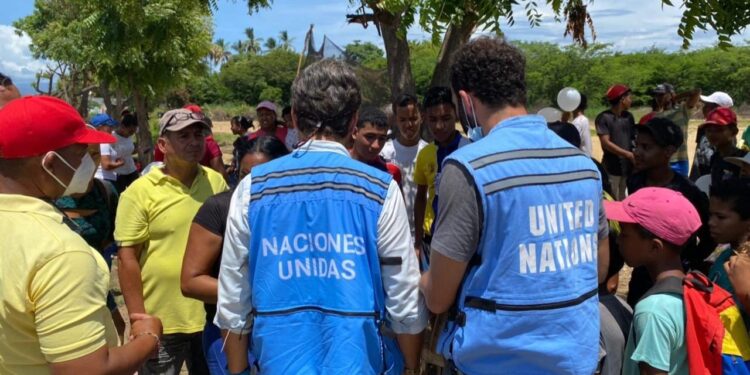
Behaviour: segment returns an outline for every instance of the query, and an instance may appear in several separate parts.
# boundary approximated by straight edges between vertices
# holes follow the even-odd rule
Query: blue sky
[[[356,9],[350,6],[348,0],[275,0],[273,7],[249,16],[245,0],[219,0],[219,8],[214,15],[214,27],[215,39],[223,38],[230,44],[243,38],[245,27],[253,27],[258,38],[277,37],[280,30],[288,30],[296,50],[301,50],[307,29],[311,23],[315,25],[315,41],[320,44],[325,34],[341,47],[356,40],[370,41],[382,47],[382,42],[373,26],[366,29],[359,25],[347,25],[345,18],[346,13],[353,13]],[[597,30],[598,42],[611,43],[616,50],[628,52],[653,47],[675,50],[681,46],[681,40],[676,33],[682,10],[675,7],[660,7],[660,0],[597,0],[589,8]],[[44,63],[33,59],[28,51],[29,37],[15,35],[11,25],[13,21],[31,13],[34,0],[5,1],[0,16],[0,46],[4,46],[0,51],[0,71],[11,76],[18,82],[30,82],[34,77],[35,72],[44,67]],[[512,27],[505,26],[504,32],[510,40],[544,41],[566,45],[571,43],[570,39],[563,38],[563,25],[553,21],[551,10],[542,8],[544,19],[540,27],[530,28],[523,17],[524,13],[520,8],[516,15],[516,24]],[[714,45],[716,41],[715,33],[698,31],[695,35],[692,49]],[[409,39],[425,39],[429,36],[416,26],[408,32]],[[735,44],[750,39],[750,31],[734,38]]]

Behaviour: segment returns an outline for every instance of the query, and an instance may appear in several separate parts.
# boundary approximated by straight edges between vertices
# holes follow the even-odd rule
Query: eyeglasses
[[[179,121],[183,121],[191,119],[197,120],[204,121],[206,120],[206,116],[204,114],[200,113],[196,113],[190,112],[192,113],[176,113],[172,115],[169,119],[166,124],[167,126],[171,125],[173,120]]]

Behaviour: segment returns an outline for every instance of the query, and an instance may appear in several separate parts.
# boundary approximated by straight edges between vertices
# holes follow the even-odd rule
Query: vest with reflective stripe
[[[379,328],[384,315],[384,297],[377,247],[377,224],[391,179],[390,175],[334,152],[297,151],[290,155],[253,168],[250,205],[248,215],[251,230],[249,262],[253,308],[252,350],[262,374],[299,374],[303,373],[348,374],[374,374],[400,370],[398,352],[392,342],[381,337]]]
[[[484,138],[453,153],[446,162],[456,163],[473,177],[481,204],[483,226],[477,254],[479,262],[469,268],[457,301],[458,313],[455,325],[443,337],[441,350],[462,372],[474,374],[506,373],[511,374],[592,374],[598,361],[599,337],[599,320],[597,290],[597,238],[599,210],[602,193],[599,173],[591,160],[547,128],[541,116],[523,116],[509,119],[499,124]]]

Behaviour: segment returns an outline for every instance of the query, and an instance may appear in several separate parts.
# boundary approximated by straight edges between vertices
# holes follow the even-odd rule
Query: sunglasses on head
[[[196,113],[193,112],[189,113],[177,113],[173,114],[167,122],[167,126],[171,124],[173,120],[179,121],[190,120],[188,119],[200,120],[202,121],[206,119],[205,115],[201,113]]]

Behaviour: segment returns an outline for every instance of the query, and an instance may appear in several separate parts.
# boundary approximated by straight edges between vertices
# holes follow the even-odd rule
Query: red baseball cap
[[[604,205],[608,219],[624,223],[633,223],[638,224],[658,237],[671,243],[680,246],[684,245],[702,225],[700,216],[694,206],[681,193],[665,188],[643,188],[619,202],[604,201]]]
[[[183,109],[187,109],[191,111],[193,113],[203,113],[202,108],[196,104],[188,104],[184,106]]]
[[[625,85],[619,84],[617,84],[612,86],[607,90],[606,94],[606,98],[610,101],[614,101],[631,91],[629,87]]]
[[[75,144],[90,144],[113,143],[117,141],[112,135],[89,128],[75,109],[67,103],[57,98],[46,96],[29,96],[11,101],[0,110],[0,158],[9,159],[19,159],[37,156]]]
[[[735,126],[737,123],[737,117],[734,111],[729,108],[722,107],[718,107],[710,112],[707,116],[705,121],[701,126],[707,125],[726,126],[734,124]]]

